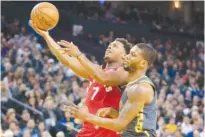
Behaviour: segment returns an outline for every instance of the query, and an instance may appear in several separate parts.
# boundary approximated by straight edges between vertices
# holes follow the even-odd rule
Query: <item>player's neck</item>
[[[140,78],[146,75],[146,72],[144,70],[140,71],[138,69],[138,71],[131,73],[129,73],[129,77],[128,81],[129,83],[135,81],[135,80]]]
[[[117,68],[121,66],[122,66],[122,64],[118,62],[109,62],[108,64],[107,62],[106,68]]]

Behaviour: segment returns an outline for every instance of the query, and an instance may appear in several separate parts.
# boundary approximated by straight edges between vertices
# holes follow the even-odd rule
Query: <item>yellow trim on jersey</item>
[[[147,83],[153,86],[154,86],[152,82],[150,82],[147,80],[143,80],[138,83]]]
[[[138,133],[142,133],[146,134],[147,137],[151,137],[150,136],[148,132],[143,130],[143,120],[144,116],[143,112],[144,110],[144,106],[142,106],[142,109],[141,107],[140,111],[137,115],[137,123],[135,127],[135,131]]]
[[[147,76],[143,76],[139,78],[132,81],[127,84],[127,86],[128,86],[134,83],[138,80],[144,77],[148,77]]]
[[[137,123],[135,127],[135,131],[139,133],[139,132],[143,132],[143,127],[142,129],[143,125],[143,118],[144,114],[143,116],[144,106],[142,106],[142,107],[137,115]]]
[[[119,108],[122,108],[123,104],[121,99],[120,102]]]
[[[146,137],[150,137],[149,133],[146,131],[142,131],[148,136]]]

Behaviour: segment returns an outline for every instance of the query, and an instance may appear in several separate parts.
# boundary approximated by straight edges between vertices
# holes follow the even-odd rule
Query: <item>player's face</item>
[[[131,49],[129,54],[125,56],[123,65],[124,65],[125,70],[130,71],[136,71],[136,70],[144,68],[147,64],[147,61],[143,58],[142,53],[142,51],[136,46],[135,46]]]
[[[121,42],[117,41],[113,41],[115,42],[110,43],[105,53],[104,60],[107,62],[116,61],[120,59],[122,59],[123,56],[126,55],[125,48],[124,50],[124,46]]]

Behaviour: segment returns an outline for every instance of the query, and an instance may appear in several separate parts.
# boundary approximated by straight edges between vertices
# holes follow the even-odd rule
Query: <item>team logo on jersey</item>
[[[107,92],[113,91],[112,90],[112,86],[108,86],[104,85],[104,87],[106,91]]]

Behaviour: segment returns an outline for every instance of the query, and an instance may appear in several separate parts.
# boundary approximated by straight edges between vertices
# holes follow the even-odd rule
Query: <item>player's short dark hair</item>
[[[122,38],[116,38],[115,41],[117,41],[121,42],[124,46],[124,48],[126,52],[127,55],[132,47],[132,44],[127,41],[126,39]]]
[[[148,65],[150,65],[155,61],[157,53],[155,49],[151,46],[147,44],[143,43],[138,43],[140,44],[136,44],[137,47],[141,49],[143,53],[142,54],[144,58],[148,61]]]

